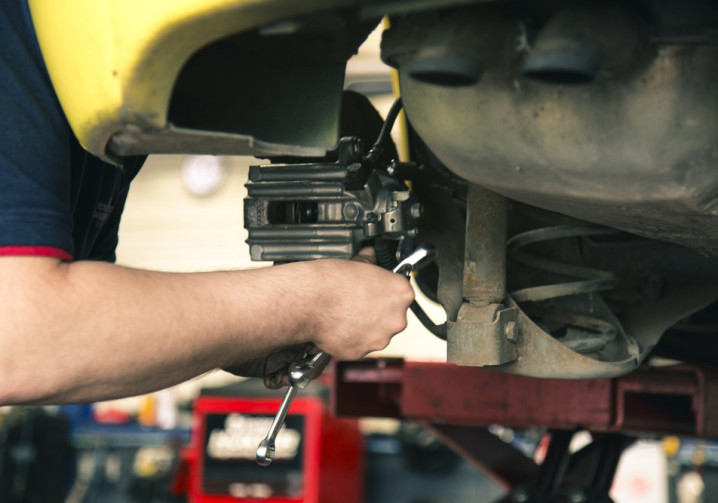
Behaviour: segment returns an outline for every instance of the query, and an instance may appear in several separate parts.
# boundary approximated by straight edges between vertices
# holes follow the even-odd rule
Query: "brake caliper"
[[[398,178],[391,167],[377,170],[358,138],[347,137],[341,139],[338,148],[338,160],[334,163],[277,164],[250,167],[247,197],[244,202],[244,216],[252,260],[280,262],[326,258],[352,258],[367,241],[376,238],[398,240],[402,249],[411,247],[411,238],[417,235],[417,223],[423,209],[417,199]]]

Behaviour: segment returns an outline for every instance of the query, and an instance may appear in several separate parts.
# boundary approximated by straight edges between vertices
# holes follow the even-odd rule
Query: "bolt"
[[[513,342],[517,342],[519,334],[517,324],[513,321],[509,321],[505,326],[504,330],[507,340]]]
[[[410,209],[410,213],[413,218],[418,219],[423,215],[423,207],[421,203],[416,202],[412,204]]]
[[[418,236],[418,230],[415,226],[414,228],[408,229],[407,232],[407,236],[411,237],[415,237]]]
[[[359,208],[354,204],[349,204],[345,205],[343,210],[344,216],[347,220],[352,220],[356,219],[359,213]]]
[[[354,163],[349,165],[346,169],[347,173],[347,177],[351,179],[360,179],[363,175],[363,166],[359,163]]]

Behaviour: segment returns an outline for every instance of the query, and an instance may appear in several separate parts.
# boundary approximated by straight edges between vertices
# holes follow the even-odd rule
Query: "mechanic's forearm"
[[[2,258],[15,263],[15,267],[3,267],[4,278],[0,285],[2,332],[0,336],[0,366],[3,383],[0,387],[0,403],[13,403],[89,401],[145,393],[181,382],[216,368],[267,353],[270,349],[306,339],[307,308],[292,290],[291,284],[301,283],[302,267],[219,273],[178,274],[141,271],[104,263],[90,262],[63,263],[43,258]]]

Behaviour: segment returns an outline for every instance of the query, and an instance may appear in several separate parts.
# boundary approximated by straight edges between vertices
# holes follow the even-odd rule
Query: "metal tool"
[[[435,260],[437,255],[437,251],[431,244],[423,244],[408,255],[395,266],[392,272],[406,276],[408,278],[412,270],[419,270]]]
[[[296,385],[291,385],[286,392],[278,411],[266,437],[260,443],[257,450],[256,457],[257,463],[262,466],[268,466],[273,461],[275,453],[275,440],[284,422],[293,399],[299,389]]]
[[[290,385],[295,386],[299,389],[303,389],[313,380],[320,375],[323,369],[325,362],[329,360],[330,355],[324,351],[320,351],[309,360],[295,362],[290,366],[289,373]]]
[[[257,463],[262,466],[268,466],[273,461],[275,453],[275,440],[285,420],[293,399],[299,389],[303,389],[313,380],[320,375],[325,363],[331,357],[328,353],[321,351],[311,357],[306,356],[292,364],[289,369],[289,375],[290,385],[285,394],[281,404],[267,435],[259,444],[256,455]],[[430,245],[422,245],[407,256],[391,272],[404,275],[408,278],[412,270],[418,270],[433,261],[436,257],[436,249]]]
[[[328,353],[322,351],[312,356],[306,356],[291,365],[289,369],[289,375],[290,385],[287,390],[278,411],[266,437],[260,443],[257,450],[256,457],[257,463],[262,466],[268,466],[273,461],[275,453],[275,440],[285,420],[293,399],[299,389],[303,389],[313,380],[320,375],[325,363],[331,357]]]

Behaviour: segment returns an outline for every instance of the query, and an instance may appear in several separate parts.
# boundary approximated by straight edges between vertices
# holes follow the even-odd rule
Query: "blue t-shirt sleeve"
[[[38,46],[26,0],[2,0],[0,4],[0,115],[0,246],[31,246],[54,247],[73,254],[73,223],[70,201],[71,186],[70,155],[71,132],[53,90]]]

